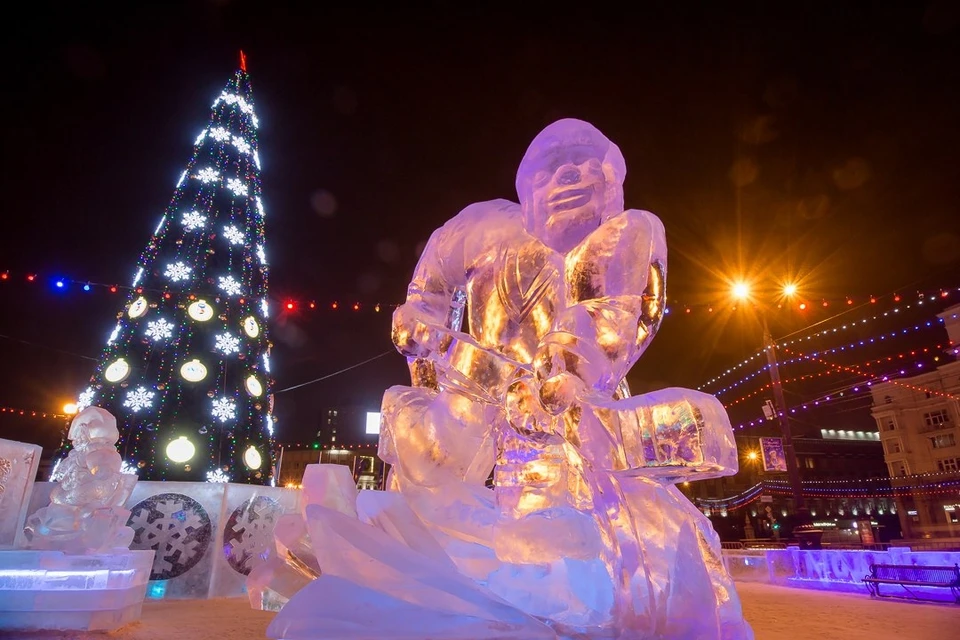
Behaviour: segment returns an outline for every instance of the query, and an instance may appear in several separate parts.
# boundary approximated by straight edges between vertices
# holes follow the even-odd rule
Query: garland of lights
[[[912,350],[908,353],[904,353],[868,361],[861,365],[850,365],[855,367],[858,366],[868,367],[886,362],[891,362],[920,354],[925,354],[930,353],[931,348],[925,348],[918,350]],[[807,374],[788,379],[783,379],[780,384],[788,384],[821,377],[833,375],[840,372],[832,368],[815,374]],[[766,383],[758,389],[737,399],[723,405],[725,408],[729,408],[756,396],[773,387],[772,383]],[[933,349],[940,351],[944,346],[938,344]]]
[[[42,271],[20,271],[8,269],[0,272],[0,282],[20,279],[32,283],[49,282],[56,290],[65,291],[78,287],[87,292],[102,290],[112,293],[135,290],[141,294],[145,289],[137,286],[138,280],[131,286],[114,283],[105,283],[53,274],[47,274]],[[336,299],[318,302],[315,297],[302,294],[277,303],[278,307],[288,311],[315,310],[327,309],[332,311],[345,310],[359,311],[368,309],[377,312],[398,307],[401,303],[364,302],[358,301],[345,303]],[[187,211],[180,214],[179,223],[188,231],[204,230],[207,226],[208,217],[197,211]],[[685,308],[685,316],[697,308],[712,313],[723,306],[714,305],[685,305],[675,300],[670,302],[674,307],[665,307],[665,315],[678,316],[671,310],[675,307]],[[960,292],[960,288],[949,288],[917,293],[917,305],[922,305],[924,300],[948,297],[951,293]],[[748,358],[708,381],[700,387],[706,387],[764,354],[761,349]],[[240,243],[239,229],[225,227],[220,231],[230,242]],[[898,303],[903,299],[897,293],[889,296],[870,296],[869,303],[876,304],[887,298]],[[255,249],[261,262],[266,262],[262,244]],[[845,297],[836,301],[852,305],[857,297]],[[902,308],[909,309],[915,305],[907,304]],[[826,303],[823,307],[831,307],[830,300]],[[257,201],[258,211],[263,204]],[[810,339],[821,334],[815,334],[805,339]],[[153,291],[162,294],[162,288]],[[734,310],[737,305],[730,305]]]
[[[260,167],[256,130],[258,125],[245,68],[239,69],[213,104],[209,124],[194,141],[193,155],[179,179],[171,201],[140,256],[131,286],[82,284],[87,292],[94,286],[127,292],[128,302],[119,314],[89,387],[78,396],[77,408],[98,405],[116,414],[121,433],[118,448],[126,464],[144,480],[178,480],[263,483],[272,482],[272,381],[269,370],[269,343],[266,328],[268,314],[264,216],[259,173]],[[53,287],[64,290],[76,281],[58,277]],[[26,275],[27,282],[37,281],[36,273]],[[61,459],[67,454],[64,446],[56,458]]]
[[[845,324],[840,327],[836,327],[831,330],[824,330],[815,332],[800,338],[778,343],[778,347],[788,346],[803,341],[808,341],[831,333],[835,333],[839,330],[844,330],[876,320],[882,317],[888,317],[892,314],[899,313],[901,307],[897,307],[880,315],[874,315],[862,318],[858,321]],[[765,352],[762,348],[749,357],[731,367],[697,387],[697,390],[702,390],[747,365],[756,359],[765,357]],[[941,289],[938,295],[929,296],[919,291],[916,303],[903,305],[904,310],[923,305],[926,299],[935,297],[946,298],[950,292],[956,291],[960,292],[960,288],[955,289]],[[899,295],[894,295],[893,300],[898,303],[902,300]],[[877,299],[871,297],[871,303],[875,303]]]
[[[889,338],[896,338],[914,331],[921,331],[927,329],[936,329],[945,322],[941,317],[934,320],[928,321],[923,324],[915,325],[899,329],[837,347],[819,350],[813,353],[814,356],[822,354],[830,354],[847,351],[885,341]],[[738,387],[769,370],[769,365],[764,365],[759,369],[735,382],[712,393],[718,397],[724,393]],[[790,341],[776,347],[787,354],[797,353],[796,357],[777,362],[780,368],[809,359],[807,355],[789,350],[787,346],[799,341]],[[822,335],[832,332],[825,331],[820,334]],[[844,329],[851,325],[844,325]]]
[[[809,498],[879,500],[894,498],[940,495],[957,495],[960,499],[960,479],[943,482],[932,482],[914,485],[889,487],[876,487],[870,490],[853,488],[825,489],[803,488],[803,496]],[[741,508],[757,500],[765,494],[787,497],[794,495],[787,482],[783,480],[764,480],[740,493],[730,497],[717,499],[694,498],[695,504],[702,509],[727,511]],[[905,476],[900,478],[870,479],[870,481],[895,480],[904,480]],[[958,472],[945,472],[941,474],[923,474],[926,475],[948,475],[957,476]],[[813,484],[818,481],[803,481],[803,484]],[[857,480],[845,482],[860,482]]]
[[[65,419],[71,416],[63,413],[48,412],[40,410],[34,410],[10,407],[0,407],[0,413],[8,413],[12,415],[27,417],[59,419]]]

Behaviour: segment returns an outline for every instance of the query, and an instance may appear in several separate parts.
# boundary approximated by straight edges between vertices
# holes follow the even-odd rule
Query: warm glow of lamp
[[[72,415],[77,413],[78,409],[77,405],[74,403],[66,403],[63,407],[63,413],[68,415]]]
[[[747,453],[747,458],[752,461],[756,461],[759,457],[757,452],[755,451],[751,451]]]
[[[738,281],[733,284],[732,289],[732,293],[735,298],[742,300],[746,299],[750,294],[750,288],[749,284],[743,281]]]
[[[797,285],[793,283],[786,283],[783,288],[783,294],[786,296],[794,296],[797,292]]]

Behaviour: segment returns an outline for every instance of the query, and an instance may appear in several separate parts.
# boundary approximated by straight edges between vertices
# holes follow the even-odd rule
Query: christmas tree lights
[[[116,415],[121,433],[118,449],[125,463],[143,480],[175,480],[269,484],[272,479],[272,429],[268,339],[261,302],[267,299],[267,269],[264,257],[265,238],[255,115],[249,78],[244,68],[237,71],[215,101],[208,126],[195,138],[193,155],[178,182],[171,201],[141,255],[134,281],[89,387],[78,396],[77,407],[100,406]]]

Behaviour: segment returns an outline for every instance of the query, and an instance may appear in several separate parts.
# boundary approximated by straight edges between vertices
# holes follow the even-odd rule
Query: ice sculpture
[[[373,500],[361,491],[355,510],[341,506],[354,498],[331,483],[278,538],[279,557],[251,583],[251,592],[269,593],[273,583],[293,596],[268,629],[269,636],[291,640],[355,630],[354,638],[488,638],[499,637],[751,639],[753,634],[742,615],[735,588],[721,561],[719,540],[708,520],[674,487],[675,482],[731,475],[737,471],[736,449],[727,415],[715,397],[675,387],[633,397],[624,378],[655,336],[665,309],[666,252],[664,227],[653,213],[623,209],[624,160],[618,148],[591,124],[568,118],[550,125],[534,139],[521,163],[516,183],[520,204],[497,200],[470,205],[432,235],[416,268],[405,303],[394,313],[393,340],[409,362],[413,386],[389,388],[383,399],[379,456],[392,467],[388,490],[397,497]],[[390,625],[372,630],[348,598],[390,609]],[[297,578],[310,581],[293,595]]]
[[[41,454],[41,448],[35,445],[0,439],[0,549],[12,548],[23,526],[32,492]]]
[[[24,532],[28,548],[58,550],[70,553],[98,553],[128,548],[133,538],[134,531],[126,525],[130,512],[122,506],[133,489],[138,476],[121,472],[122,460],[115,447],[119,434],[114,416],[99,407],[87,407],[74,418],[68,432],[73,448],[58,468],[59,484],[51,493],[49,505],[40,509],[28,518]]]

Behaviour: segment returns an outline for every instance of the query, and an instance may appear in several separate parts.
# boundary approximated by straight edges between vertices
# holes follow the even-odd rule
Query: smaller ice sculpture
[[[68,553],[99,553],[121,548],[129,548],[134,532],[126,524],[130,512],[122,507],[137,481],[136,475],[121,473],[122,460],[115,447],[119,437],[115,417],[106,410],[96,407],[87,407],[75,417],[68,432],[73,448],[60,465],[61,475],[58,485],[52,491],[49,505],[40,509],[28,518],[24,533],[29,548],[36,549],[59,550]]]

